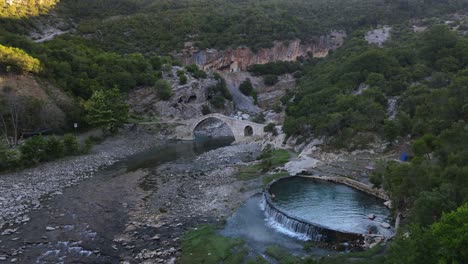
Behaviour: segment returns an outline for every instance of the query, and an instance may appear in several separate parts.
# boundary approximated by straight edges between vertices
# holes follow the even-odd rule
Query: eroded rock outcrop
[[[318,58],[327,56],[330,50],[334,50],[343,45],[347,33],[340,31],[334,31],[327,35],[319,37],[305,43],[299,39],[290,41],[275,41],[272,48],[264,48],[255,52],[251,49],[247,47],[240,47],[233,49],[228,49],[223,51],[214,49],[199,50],[190,43],[187,43],[186,47],[181,53],[174,55],[186,65],[193,64],[197,64],[203,69],[213,69],[219,71],[229,71],[231,72],[246,71],[248,66],[256,64],[263,64],[276,61],[294,61],[300,57],[316,57]]]
[[[212,112],[219,112],[228,115],[233,111],[233,105],[231,101],[226,100],[223,109],[217,109],[212,106],[210,102],[210,87],[216,85],[218,81],[211,75],[203,79],[196,79],[186,72],[185,74],[188,80],[186,84],[181,85],[176,72],[184,69],[180,67],[173,67],[169,72],[165,72],[163,78],[171,84],[172,96],[166,101],[159,99],[155,90],[151,87],[144,87],[130,92],[128,102],[133,112],[140,114],[154,115],[165,120],[185,120],[203,116],[203,108],[207,108]]]

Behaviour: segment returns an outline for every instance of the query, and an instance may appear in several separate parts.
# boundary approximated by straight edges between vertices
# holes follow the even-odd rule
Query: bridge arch
[[[258,137],[265,135],[264,129],[264,125],[252,122],[237,119],[220,114],[214,113],[215,114],[210,114],[199,118],[194,121],[190,128],[190,132],[193,139],[195,136],[195,131],[199,125],[203,122],[208,119],[213,118],[220,120],[226,124],[229,128],[233,134],[236,141],[243,141],[249,138]]]
[[[226,122],[221,119],[214,117],[207,117],[207,118],[200,120],[198,123],[194,125],[192,133],[194,138],[198,137],[202,138],[223,137],[235,138],[234,133],[231,128]]]

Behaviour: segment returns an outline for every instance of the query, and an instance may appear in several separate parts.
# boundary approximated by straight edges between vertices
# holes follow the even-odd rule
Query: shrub
[[[211,114],[211,111],[208,105],[202,105],[202,109],[201,110],[203,115],[206,115]]]
[[[16,168],[19,164],[20,157],[19,152],[9,148],[4,142],[0,141],[0,171]]]
[[[215,108],[219,109],[223,109],[224,107],[225,99],[221,96],[217,95],[211,98],[210,102]]]
[[[272,133],[277,130],[276,129],[276,128],[274,123],[270,123],[264,127],[264,132],[268,132]]]
[[[254,105],[258,105],[258,95],[256,91],[253,91],[252,93],[252,97],[254,101]]]
[[[252,121],[256,123],[260,123],[262,124],[266,122],[266,121],[265,117],[263,113],[260,113],[256,115],[252,120]]]
[[[185,75],[181,75],[180,77],[179,75],[179,84],[181,85],[185,85],[186,83],[187,85],[188,79]]]
[[[273,111],[276,113],[281,113],[282,109],[282,108],[280,104],[275,104],[274,108],[273,106]]]
[[[209,95],[213,96],[216,95],[221,95],[226,99],[230,101],[232,100],[232,96],[230,92],[227,87],[225,80],[217,73],[214,73],[214,79],[218,81],[216,85],[213,85],[208,88]]]
[[[80,153],[80,146],[77,137],[71,134],[65,134],[63,138],[64,149],[65,155],[76,155]]]
[[[155,82],[154,89],[158,95],[160,99],[164,100],[168,100],[172,95],[172,91],[171,86],[167,81],[161,79]]]
[[[264,81],[265,85],[269,85],[270,86],[276,84],[278,81],[278,77],[275,75],[274,75],[268,74],[270,75],[265,75],[264,77]]]
[[[65,150],[64,143],[56,137],[54,136],[53,136],[49,138],[48,139],[46,143],[45,150],[46,151],[48,160],[53,160],[61,158],[64,156]]]
[[[203,79],[207,77],[207,75],[205,71],[199,69],[197,65],[193,64],[186,66],[187,71],[190,72],[193,77],[197,79]]]
[[[239,89],[244,95],[248,96],[252,95],[253,89],[253,87],[250,79],[248,77],[244,82],[243,81],[239,87]]]
[[[34,136],[34,137],[27,139],[24,144],[20,146],[21,156],[21,161],[26,165],[33,165],[47,160],[47,155],[46,151],[47,147],[47,142],[43,136]]]

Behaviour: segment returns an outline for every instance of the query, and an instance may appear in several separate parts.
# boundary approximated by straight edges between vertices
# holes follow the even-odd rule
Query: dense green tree
[[[158,95],[160,99],[165,100],[169,100],[172,95],[172,90],[171,85],[166,81],[161,79],[155,82],[154,89]]]
[[[77,137],[71,134],[65,134],[63,138],[63,142],[64,154],[67,155],[76,155],[80,153],[80,145],[78,141]]]
[[[392,244],[390,250],[390,254],[387,263],[393,264],[394,263],[436,264],[443,263],[465,263],[468,259],[468,253],[465,249],[468,242],[468,226],[466,222],[468,218],[468,204],[464,204],[455,211],[444,214],[440,220],[432,225],[428,228],[424,228],[414,225],[410,230],[408,236],[403,235]]]
[[[29,55],[24,51],[18,48],[9,47],[0,45],[0,72],[8,72],[27,73],[25,72],[38,73],[40,70],[40,63],[38,59],[34,58]]]
[[[85,104],[85,108],[87,112],[87,119],[90,124],[97,127],[107,130],[111,132],[116,132],[119,127],[123,125],[126,121],[128,117],[128,106],[123,99],[120,91],[116,88],[110,90],[104,90],[96,91],[90,99]]]

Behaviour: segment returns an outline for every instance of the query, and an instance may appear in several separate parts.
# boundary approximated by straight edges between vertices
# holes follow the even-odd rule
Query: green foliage
[[[280,172],[278,173],[266,175],[262,180],[263,184],[264,187],[273,181],[277,179],[283,178],[288,176],[290,175],[286,172]]]
[[[255,179],[262,175],[261,169],[260,166],[256,165],[250,165],[252,166],[241,167],[237,176],[236,177],[237,179],[245,181]]]
[[[27,17],[36,16],[49,12],[60,0],[43,0],[39,1],[35,0],[19,1],[14,1],[0,0],[0,19],[8,18],[10,19],[14,18],[15,19]]]
[[[64,157],[65,154],[70,155],[74,155],[79,153],[72,153],[68,152],[68,146],[67,148],[67,152],[65,152],[65,144],[69,145],[69,140],[70,142],[69,136],[64,136],[63,141],[59,140],[57,137],[53,136],[48,138],[45,146],[45,150],[50,160],[60,159],[60,158]]]
[[[82,147],[80,145],[77,138],[71,134],[65,134],[61,140],[55,136],[45,137],[40,135],[29,138],[17,149],[10,149],[3,144],[0,144],[0,171],[16,170],[31,166],[33,166],[43,162],[53,161],[68,156],[86,153],[88,146],[86,145]]]
[[[411,222],[426,226],[437,220],[443,213],[459,206],[468,200],[468,184],[466,177],[468,170],[468,150],[458,142],[468,141],[468,130],[462,121],[445,130],[438,137],[428,134],[416,140],[413,144],[413,148],[415,156],[410,163],[389,163],[383,171],[379,171],[374,180],[382,183],[383,187],[388,191],[396,209],[402,211],[411,210]]]
[[[263,76],[265,85],[269,85],[270,86],[276,84],[278,81],[278,77],[276,75],[269,74],[267,75]]]
[[[399,123],[392,120],[390,120],[386,119],[384,125],[384,137],[390,142],[392,142],[401,134],[400,129]]]
[[[153,88],[155,88],[154,89],[158,95],[159,98],[163,100],[169,100],[172,95],[172,89],[170,83],[165,80],[161,79],[157,81],[156,82]]]
[[[21,157],[22,163],[28,166],[37,164],[41,162],[47,161],[47,141],[41,136],[35,136],[25,141],[20,147]]]
[[[468,226],[466,222],[468,218],[468,204],[465,203],[455,211],[443,215],[441,219],[427,228],[422,228],[415,225],[410,228],[409,237],[402,235],[391,245],[389,258],[386,263],[392,264],[395,263],[435,264],[442,263],[465,263],[468,259],[468,253],[465,248],[468,242]]]
[[[85,108],[87,112],[87,120],[91,125],[105,129],[113,133],[117,131],[119,127],[123,125],[126,121],[128,117],[128,106],[124,100],[120,92],[117,88],[110,90],[106,90],[96,91],[90,99],[85,104]]]
[[[211,114],[211,111],[208,105],[202,105],[202,110],[201,110],[203,115],[206,115]]]
[[[112,89],[117,85],[122,92],[127,92],[138,86],[152,86],[157,79],[161,75],[160,68],[164,59],[151,53],[143,55],[140,53],[127,53],[123,55],[103,50],[88,40],[77,37],[66,36],[53,38],[53,40],[42,43],[34,43],[24,38],[11,34],[0,34],[0,43],[6,45],[21,48],[42,62],[41,67],[40,76],[50,80],[60,87],[76,96],[80,97],[86,100],[90,98],[95,90]],[[31,69],[35,72],[39,71],[38,63],[32,63],[30,59],[26,60],[27,57],[20,55],[26,62],[27,67],[22,67],[27,70]]]
[[[264,128],[264,132],[268,132],[273,133],[275,130],[276,132],[275,128],[275,124],[274,123],[271,123],[267,124]]]
[[[268,171],[273,168],[278,167],[283,165],[289,161],[290,155],[288,151],[283,149],[272,149],[268,147],[263,150],[263,151],[262,155],[257,159],[261,160],[260,168],[265,172]]]
[[[63,138],[63,140],[64,154],[68,156],[71,155],[76,155],[80,154],[80,145],[78,141],[77,137],[71,134],[65,134]]]
[[[218,82],[214,85],[209,87],[208,90],[208,99],[211,104],[212,105],[216,108],[219,109],[223,109],[225,106],[225,101],[227,100],[231,101],[232,100],[232,96],[227,88],[225,80],[224,80],[220,75],[216,74],[214,76],[217,81]]]
[[[225,98],[219,95],[215,95],[215,96],[209,99],[209,101],[215,108],[219,109],[223,109],[225,106]]]
[[[375,26],[381,24],[391,24],[411,18],[420,18],[448,12],[454,12],[464,9],[463,1],[412,1],[403,9],[398,1],[381,1],[367,0],[355,1],[351,6],[347,0],[300,0],[296,1],[282,0],[257,1],[251,0],[240,1],[234,0],[202,0],[128,1],[120,0],[110,3],[110,0],[100,1],[82,0],[84,1],[67,1],[66,6],[73,11],[75,16],[81,16],[86,19],[80,24],[86,24],[87,33],[95,33],[96,38],[108,49],[124,53],[157,51],[166,52],[181,50],[186,42],[192,42],[200,48],[217,48],[236,47],[245,45],[256,50],[265,47],[271,47],[274,40],[290,40],[297,39],[308,40],[312,37],[329,33],[333,29],[343,29],[349,32],[357,28]],[[117,15],[124,14],[101,22],[96,21],[96,17]]]
[[[18,166],[20,161],[20,154],[17,150],[11,149],[2,141],[0,141],[0,172],[3,171],[14,168]]]
[[[0,72],[9,72],[24,73],[28,72],[33,73],[38,73],[40,70],[40,64],[39,60],[29,55],[24,51],[18,48],[9,47],[0,45]]]
[[[180,75],[179,78],[179,84],[181,85],[183,85],[187,84],[188,79],[187,76],[183,75]]]
[[[229,91],[228,89],[225,80],[218,74],[216,72],[214,76],[217,81],[217,84],[212,86],[208,88],[209,96],[209,97],[218,96],[216,95],[221,96],[227,100],[231,101],[232,100],[232,96]]]
[[[205,225],[189,231],[183,236],[181,249],[183,254],[180,258],[180,263],[184,264],[195,263],[210,263],[214,264],[219,263],[241,263],[247,254],[243,247],[244,242],[239,239],[234,239],[217,235],[215,226]]]
[[[193,64],[186,66],[187,71],[195,78],[198,79],[202,79],[207,78],[207,75],[205,71],[199,69],[197,65]]]
[[[305,74],[299,83],[299,87],[292,98],[291,94],[284,100],[294,98],[293,102],[289,102],[286,110],[287,116],[283,130],[289,135],[326,135],[341,139],[352,138],[364,132],[382,133],[390,142],[400,136],[412,135],[417,137],[429,133],[436,135],[458,120],[464,120],[464,100],[468,95],[468,80],[463,70],[468,66],[468,40],[451,32],[446,27],[435,27],[422,34],[399,32],[404,37],[396,43],[383,48],[374,48],[361,41],[362,35],[349,39],[345,46],[314,65],[304,69]],[[394,96],[399,96],[397,118],[392,121],[384,121],[386,117],[387,100]],[[455,58],[450,68],[441,69],[436,62],[447,57]],[[448,39],[443,41],[426,41],[436,35],[440,35]],[[361,84],[368,84],[370,88],[356,93]],[[347,144],[337,144],[344,148]]]
[[[303,67],[300,62],[289,62],[277,61],[279,62],[275,62],[264,64],[258,64],[250,66],[248,70],[250,72],[256,76],[271,75],[277,75],[275,76],[282,75],[288,73],[292,73],[303,70]]]
[[[263,112],[258,113],[256,116],[255,115],[252,119],[253,122],[262,124],[266,122],[265,116]]]
[[[285,250],[277,246],[271,246],[267,248],[265,253],[269,256],[278,261],[279,263],[284,264],[300,264],[304,262],[298,257],[294,256],[290,254]]]
[[[243,94],[247,96],[251,96],[254,89],[252,85],[251,80],[248,78],[240,84],[239,89]]]

